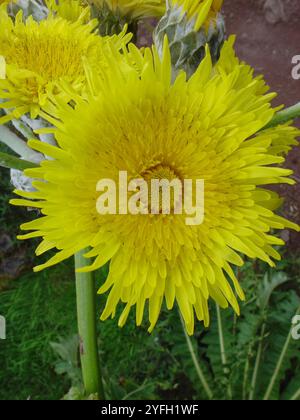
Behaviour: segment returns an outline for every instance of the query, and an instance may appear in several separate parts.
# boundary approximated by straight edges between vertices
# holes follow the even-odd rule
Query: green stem
[[[250,363],[252,351],[252,343],[250,343],[248,349],[247,358],[245,364],[243,379],[243,391],[242,396],[243,394],[242,400],[246,400],[247,398],[248,379],[249,377]]]
[[[16,169],[22,171],[29,168],[33,168],[39,166],[34,163],[24,160],[20,159],[16,157],[6,153],[0,152],[0,166],[11,169]]]
[[[264,401],[269,400],[276,382],[278,375],[279,374],[284,360],[288,350],[290,343],[292,339],[292,332],[293,326],[289,331],[288,335],[286,340],[279,358],[277,363],[273,374],[266,392],[264,396]],[[300,311],[300,308],[298,308],[296,315],[299,315]]]
[[[274,127],[278,125],[283,124],[291,120],[293,120],[297,118],[300,118],[300,102],[296,104],[277,113],[275,115],[271,121],[270,122],[264,129]]]
[[[266,325],[264,321],[262,328],[261,333],[258,350],[257,353],[254,370],[251,383],[251,387],[250,391],[249,400],[253,400],[255,395],[256,385],[259,369],[262,355],[263,351],[263,343],[265,335],[266,329]]]
[[[97,395],[99,399],[104,399],[104,393],[101,375],[97,342],[96,321],[96,298],[94,276],[90,273],[76,273],[76,284],[77,306],[78,329],[80,342],[80,356],[84,387],[87,396],[92,395]],[[84,255],[88,250],[82,250],[75,255],[75,265],[76,269],[86,266],[88,262]]]
[[[225,348],[225,344],[224,339],[222,322],[220,309],[219,305],[216,305],[217,311],[218,328],[219,336],[220,348],[222,365],[225,366],[227,365],[227,360]]]
[[[225,377],[228,373],[227,363],[227,359],[225,345],[225,341],[224,337],[221,313],[219,305],[216,305],[217,315],[218,327],[219,337],[220,347],[221,359],[224,370]],[[230,382],[228,384],[228,393],[229,399],[232,399],[233,395],[232,394],[232,390]]]
[[[293,401],[299,400],[300,398],[300,388],[291,398],[290,400]]]
[[[181,315],[180,313],[180,317],[187,344],[194,366],[200,381],[210,401],[211,400],[213,399],[213,394],[210,388],[202,370],[198,361],[192,342],[189,336],[186,331],[185,325]]]

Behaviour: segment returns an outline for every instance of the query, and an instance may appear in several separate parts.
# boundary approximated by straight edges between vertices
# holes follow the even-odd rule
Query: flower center
[[[16,37],[14,41],[11,45],[7,45],[5,49],[5,55],[8,64],[14,64],[20,68],[35,72],[46,80],[51,81],[57,80],[61,77],[66,76],[73,78],[77,77],[83,73],[83,68],[81,62],[81,57],[85,52],[76,40],[68,39],[62,35],[59,38],[56,33],[43,35],[36,33],[31,34],[25,34],[21,37]]]
[[[172,181],[176,179],[180,179],[180,177],[176,174],[175,170],[168,166],[163,164],[159,164],[145,170],[142,174],[142,176],[147,183],[150,184],[152,180],[156,179],[161,180],[165,180]]]
[[[173,213],[175,208],[178,204],[178,200],[182,200],[183,190],[183,185],[179,176],[174,169],[167,165],[163,164],[158,164],[148,168],[142,174],[143,179],[148,183],[148,207],[149,213],[153,213],[154,208],[157,209],[159,214],[166,213],[169,208],[169,213]],[[157,193],[152,181],[159,181],[158,191]],[[172,181],[179,181],[177,184]]]

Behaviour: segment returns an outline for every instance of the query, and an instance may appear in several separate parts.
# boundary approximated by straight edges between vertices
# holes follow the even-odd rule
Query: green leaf
[[[34,163],[23,160],[16,157],[8,154],[6,153],[0,152],[0,166],[10,169],[14,169],[22,171],[29,168],[34,168],[38,166]]]

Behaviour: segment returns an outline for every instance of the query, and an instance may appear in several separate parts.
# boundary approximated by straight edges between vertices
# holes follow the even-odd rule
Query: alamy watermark
[[[6,321],[5,317],[0,315],[0,340],[5,340],[6,338]]]
[[[292,322],[293,327],[292,328],[292,338],[295,340],[300,340],[300,315],[297,315],[293,317]]]
[[[292,59],[293,68],[292,71],[292,78],[295,80],[300,80],[300,55],[295,55]]]
[[[194,180],[190,179],[181,180],[177,178],[171,180],[167,179],[150,178],[148,182],[144,178],[128,179],[128,173],[120,170],[118,182],[111,179],[102,179],[97,183],[96,190],[100,194],[96,204],[97,212],[102,215],[122,215],[126,214],[137,215],[157,215],[161,214],[166,215],[186,215],[185,222],[188,225],[199,225],[203,223],[204,219],[204,179],[198,179]]]

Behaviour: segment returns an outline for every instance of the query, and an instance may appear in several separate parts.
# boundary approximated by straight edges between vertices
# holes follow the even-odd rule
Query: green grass
[[[54,364],[56,357],[49,345],[50,341],[55,341],[59,335],[67,335],[76,332],[76,314],[74,284],[70,279],[72,272],[67,264],[36,275],[30,273],[21,277],[14,285],[13,289],[0,294],[0,314],[5,315],[7,322],[7,339],[0,342],[0,358],[1,362],[0,385],[0,399],[58,399],[67,391],[69,384],[65,378],[56,375],[54,371]]]

